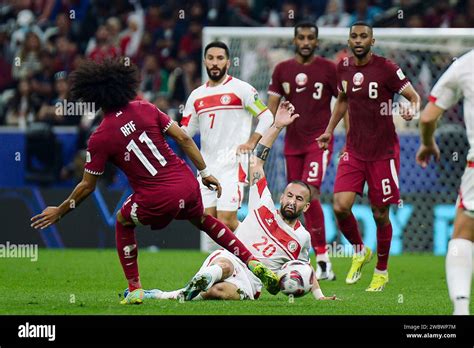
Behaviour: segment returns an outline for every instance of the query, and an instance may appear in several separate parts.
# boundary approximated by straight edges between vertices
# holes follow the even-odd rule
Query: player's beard
[[[282,205],[280,208],[280,213],[282,217],[288,220],[293,221],[297,219],[301,214],[301,212],[296,209],[296,207],[295,205],[294,210],[290,209],[287,209],[289,205],[290,204],[285,204],[287,205]]]
[[[215,82],[216,82],[222,79],[222,78],[227,72],[227,67],[221,68],[223,69],[215,68],[210,69],[206,67],[206,69],[209,79],[210,79]],[[211,70],[219,70],[219,74],[215,75],[211,74]]]
[[[355,49],[357,48],[355,47],[351,47],[351,52],[352,50],[353,55],[359,59],[363,59],[370,51],[370,46],[365,47],[361,46],[363,47],[363,51],[360,53],[356,53]],[[361,47],[360,45],[359,47]]]

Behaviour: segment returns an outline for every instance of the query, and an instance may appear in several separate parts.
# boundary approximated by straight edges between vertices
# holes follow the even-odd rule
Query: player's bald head
[[[294,180],[290,182],[289,182],[286,188],[285,187],[285,191],[289,190],[296,185],[298,187],[304,189],[299,191],[303,196],[305,198],[306,202],[310,202],[311,198],[311,190],[308,184],[303,181],[299,180]]]

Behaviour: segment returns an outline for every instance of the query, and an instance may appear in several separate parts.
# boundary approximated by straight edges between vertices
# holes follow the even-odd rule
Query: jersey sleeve
[[[330,63],[328,68],[329,74],[329,88],[330,86],[332,96],[336,97],[338,96],[337,77],[337,69],[335,64],[331,62]]]
[[[199,128],[199,121],[194,106],[194,101],[195,99],[192,93],[188,98],[183,112],[183,116],[181,122],[181,127],[191,138],[198,132]]]
[[[394,63],[386,59],[386,71],[388,75],[387,81],[387,85],[390,91],[394,93],[400,94],[406,87],[410,85],[410,81],[408,80],[400,67]]]
[[[303,244],[298,257],[298,260],[305,262],[310,262],[310,247],[311,249],[310,236],[308,231],[308,238],[305,239],[304,244]]]
[[[160,130],[164,133],[168,130],[171,125],[172,125],[173,121],[169,116],[157,108],[157,119]]]
[[[249,211],[256,209],[263,205],[264,205],[272,211],[276,209],[274,204],[272,198],[270,191],[267,184],[266,177],[260,179],[257,183],[251,186],[249,190],[249,201],[248,205]]]
[[[268,95],[273,95],[278,97],[282,97],[284,95],[284,91],[283,91],[280,79],[280,74],[281,66],[282,65],[278,64],[273,71],[268,90]]]
[[[105,145],[105,142],[100,141],[100,137],[97,133],[93,133],[89,139],[88,144],[86,155],[86,162],[84,167],[84,171],[90,174],[95,175],[101,175],[104,173],[105,167],[108,157]]]
[[[241,97],[243,101],[244,107],[248,113],[254,117],[257,117],[269,108],[262,102],[256,89],[243,81],[241,91]]]
[[[429,100],[439,107],[445,110],[449,108],[458,102],[462,95],[462,92],[459,83],[460,80],[457,71],[457,61],[455,61],[443,74],[437,82],[430,93]]]
[[[339,62],[336,68],[336,85],[337,93],[336,95],[340,93],[340,92],[347,93],[347,81],[343,81],[342,79],[343,73],[343,64],[348,64],[348,58],[345,58]]]

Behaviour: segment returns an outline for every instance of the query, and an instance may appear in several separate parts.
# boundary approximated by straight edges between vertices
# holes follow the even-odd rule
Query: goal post
[[[463,121],[462,102],[444,113],[436,134],[442,153],[440,162],[424,170],[415,164],[415,154],[419,145],[418,134],[418,120],[407,122],[399,117],[394,117],[401,146],[400,188],[402,201],[400,205],[392,208],[391,217],[393,229],[392,254],[399,254],[405,251],[418,251],[445,254],[451,233],[455,210],[454,206],[461,176],[466,165],[466,157],[468,146]],[[422,107],[426,104],[431,88],[452,61],[474,47],[474,29],[468,28],[374,28],[374,52],[390,59],[400,66],[422,98]],[[229,46],[231,63],[230,74],[247,82],[257,89],[263,101],[267,101],[267,91],[273,69],[278,62],[295,56],[292,43],[294,28],[248,27],[204,27],[203,32],[203,47],[213,40],[221,40]],[[321,198],[325,215],[327,242],[348,243],[337,231],[331,204],[335,173],[338,160],[337,155],[345,140],[344,131],[340,126],[335,135],[335,149],[321,189]],[[330,28],[320,27],[318,37],[319,43],[315,53],[335,62],[350,54],[347,44],[349,28]],[[277,200],[286,185],[286,168],[283,153],[283,133],[276,141],[266,165],[266,173],[273,197]],[[363,198],[357,201],[353,209],[362,230],[364,241],[369,246],[374,248],[376,241],[376,230],[366,193]],[[204,64],[202,70],[203,81],[208,80]],[[245,214],[245,208],[238,214],[242,218]]]

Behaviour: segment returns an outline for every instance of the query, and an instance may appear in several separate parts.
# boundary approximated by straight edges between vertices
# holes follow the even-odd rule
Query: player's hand
[[[329,143],[332,137],[332,135],[330,132],[326,132],[322,134],[315,140],[318,142],[319,148],[324,149],[324,150],[328,149]]]
[[[412,105],[410,104],[406,105],[402,104],[400,107],[399,111],[399,115],[406,121],[410,121],[414,118],[415,114],[415,111]]]
[[[338,298],[337,299],[336,295],[332,295],[334,296],[327,296],[321,297],[317,300],[342,300]]]
[[[255,146],[254,145],[247,142],[243,144],[242,144],[237,147],[236,154],[238,155],[251,153],[254,149]]]
[[[55,206],[49,206],[43,210],[43,212],[31,218],[32,224],[31,222],[31,227],[38,229],[38,228],[42,229],[46,228],[60,220],[59,208]]]
[[[274,124],[277,128],[281,128],[285,127],[294,122],[294,120],[298,118],[301,115],[297,114],[294,114],[294,110],[295,110],[294,106],[289,102],[285,101],[281,103],[280,104],[276,113],[275,118]]]
[[[222,188],[219,182],[214,176],[211,175],[204,178],[202,178],[202,183],[211,190],[215,191],[216,189],[217,191],[217,196],[219,199],[222,193]]]
[[[426,168],[430,161],[432,155],[435,159],[437,163],[440,159],[440,151],[436,143],[434,141],[433,144],[430,146],[425,145],[421,144],[417,152],[416,157],[416,161],[422,168]]]

